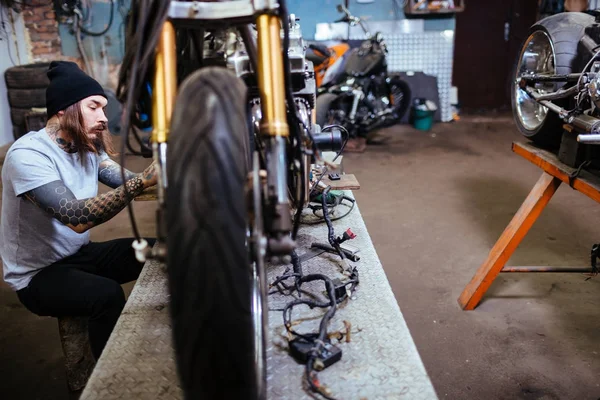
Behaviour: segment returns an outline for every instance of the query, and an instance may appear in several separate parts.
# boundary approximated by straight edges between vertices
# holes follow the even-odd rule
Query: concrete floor
[[[357,175],[362,187],[355,195],[396,297],[440,399],[600,399],[600,346],[596,343],[600,325],[600,278],[588,280],[581,274],[516,274],[499,276],[476,311],[463,312],[455,301],[541,173],[539,169],[510,151],[511,141],[520,139],[509,115],[489,117],[467,117],[457,123],[436,125],[430,134],[416,131],[409,127],[396,127],[383,132],[385,144],[369,146],[363,154],[348,154],[344,160],[346,171]],[[68,399],[56,320],[31,315],[4,284],[0,284],[0,389],[3,399]],[[589,248],[600,239],[600,208],[594,201],[564,186],[558,192],[510,261],[508,265],[584,266],[589,262]],[[123,212],[110,222],[93,230],[92,239],[99,240],[131,235],[127,214]],[[154,234],[153,203],[136,203],[136,214],[143,235]],[[141,170],[148,160],[137,160],[129,163],[132,170]]]

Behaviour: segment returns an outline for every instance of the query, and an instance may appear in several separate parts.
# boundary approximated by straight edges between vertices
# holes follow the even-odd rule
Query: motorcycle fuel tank
[[[363,44],[360,48],[352,50],[352,51],[347,60],[345,68],[345,73],[351,76],[358,77],[366,76],[380,72],[380,70],[385,69],[386,65],[386,61],[384,53],[377,49],[366,49]]]

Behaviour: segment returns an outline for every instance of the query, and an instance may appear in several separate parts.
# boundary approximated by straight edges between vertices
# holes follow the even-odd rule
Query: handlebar
[[[371,38],[372,35],[366,27],[361,18],[353,16],[347,8],[344,5],[340,4],[337,7],[338,12],[342,12],[346,15],[344,17],[334,22],[337,23],[343,22],[348,23],[352,26],[360,25],[367,38]]]

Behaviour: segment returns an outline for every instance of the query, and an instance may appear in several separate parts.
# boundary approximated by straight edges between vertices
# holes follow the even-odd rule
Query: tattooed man
[[[0,231],[0,247],[3,264],[4,279],[16,292],[23,305],[35,314],[47,316],[89,316],[89,338],[94,357],[99,357],[125,304],[125,298],[121,284],[137,279],[142,266],[135,258],[131,245],[133,239],[119,239],[106,242],[90,242],[88,230],[111,219],[146,188],[157,183],[153,163],[143,173],[137,174],[127,171],[124,182],[121,176],[120,166],[108,157],[114,153],[104,111],[108,100],[100,84],[83,72],[75,63],[51,62],[47,75],[51,81],[46,92],[46,103],[49,118],[45,129],[29,133],[15,142],[8,151],[2,170],[2,203]],[[98,181],[114,189],[98,196]]]

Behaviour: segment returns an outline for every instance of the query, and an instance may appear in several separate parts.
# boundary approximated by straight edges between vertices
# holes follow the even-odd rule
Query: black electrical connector
[[[344,298],[347,294],[346,285],[349,283],[345,283],[343,282],[338,278],[334,278],[332,282],[334,286],[334,291],[336,298],[336,302],[340,303],[339,302],[344,299]]]
[[[315,342],[301,337],[297,337],[289,342],[290,353],[295,360],[301,364],[306,364],[308,361],[312,351],[314,350],[316,345]],[[326,368],[341,360],[342,356],[342,350],[336,346],[326,342],[318,351],[316,358],[322,362],[324,368]]]

